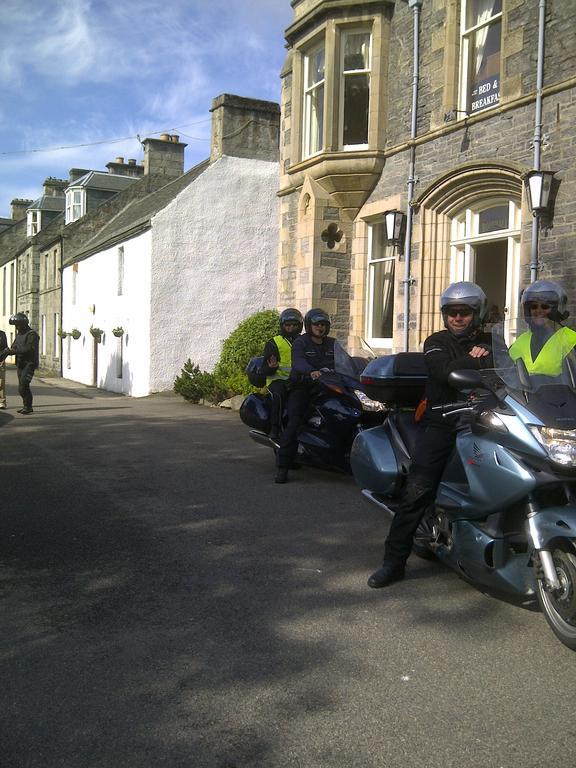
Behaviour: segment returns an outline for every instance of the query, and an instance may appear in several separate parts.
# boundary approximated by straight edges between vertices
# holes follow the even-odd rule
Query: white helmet
[[[529,304],[533,302],[547,303],[551,306],[550,319],[556,322],[560,322],[566,319],[570,313],[566,310],[567,302],[567,294],[560,284],[550,280],[538,280],[531,284],[523,291],[521,299],[521,305],[523,309],[525,319],[530,321],[530,313]]]

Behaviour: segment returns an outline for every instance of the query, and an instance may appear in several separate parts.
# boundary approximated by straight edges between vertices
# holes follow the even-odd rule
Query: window
[[[323,139],[324,129],[325,53],[324,45],[311,51],[304,59],[304,133],[303,156],[308,157],[321,151],[324,145]]]
[[[461,68],[460,109],[470,114],[474,114],[485,109],[498,105],[500,96],[500,62],[502,23],[502,0],[463,0],[461,22]]]
[[[50,275],[49,270],[49,253],[46,253],[44,257],[44,287],[48,289],[49,283],[49,279]]]
[[[120,246],[118,249],[117,276],[117,295],[123,295],[124,283],[124,247]]]
[[[3,267],[2,288],[2,314],[5,315],[7,314],[6,308],[7,290],[7,267]]]
[[[40,231],[41,225],[41,212],[36,210],[27,210],[27,236],[31,237],[35,235]]]
[[[58,287],[58,251],[56,248],[53,252],[53,285]]]
[[[13,262],[10,266],[10,314],[13,314],[15,310],[15,265]]]
[[[46,315],[42,315],[41,318],[41,355],[46,357],[46,334],[47,330]]]
[[[53,340],[54,358],[57,359],[59,358],[60,339],[58,335],[58,330],[60,326],[60,317],[59,313],[54,313],[53,318]]]
[[[385,346],[392,346],[394,311],[395,258],[394,247],[386,244],[386,232],[384,222],[380,222],[368,227],[368,251],[369,255],[368,268],[368,310],[367,325],[369,341]]]
[[[368,32],[356,31],[346,31],[342,37],[341,60],[341,88],[340,129],[340,144],[344,149],[352,147],[356,148],[361,147],[368,148],[368,120],[369,114],[370,80],[371,37]]]
[[[85,213],[84,206],[84,191],[80,189],[71,189],[66,191],[66,212],[65,223],[68,224],[80,218]]]

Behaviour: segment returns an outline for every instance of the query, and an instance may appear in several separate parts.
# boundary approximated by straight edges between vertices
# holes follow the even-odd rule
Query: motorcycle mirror
[[[464,369],[451,372],[448,377],[448,383],[453,387],[459,391],[475,390],[479,388],[486,389],[479,372],[471,369]]]

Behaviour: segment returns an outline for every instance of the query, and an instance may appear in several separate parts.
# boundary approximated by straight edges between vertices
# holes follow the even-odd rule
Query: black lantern
[[[404,243],[406,228],[406,214],[398,210],[389,210],[384,213],[387,240],[388,244],[398,246],[400,249]]]
[[[548,211],[552,181],[555,172],[550,171],[532,170],[525,175],[524,178],[528,193],[529,206],[534,216],[538,216]]]

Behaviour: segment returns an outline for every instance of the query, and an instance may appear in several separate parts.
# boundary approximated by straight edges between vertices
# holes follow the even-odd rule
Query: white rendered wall
[[[150,348],[150,270],[151,232],[147,231],[136,237],[114,246],[77,263],[76,302],[73,301],[73,266],[64,268],[62,286],[63,298],[62,327],[67,333],[76,327],[83,335],[77,340],[67,338],[63,340],[62,363],[63,377],[91,385],[93,373],[93,338],[90,332],[90,326],[103,329],[104,334],[98,348],[98,386],[107,390],[137,396],[149,394]],[[124,249],[124,274],[122,295],[118,295],[118,250],[121,245]],[[122,327],[125,333],[121,340],[122,350],[121,378],[119,375],[120,342],[112,333],[112,328]]]
[[[212,371],[219,357],[222,342],[243,319],[257,311],[275,307],[277,284],[277,253],[279,234],[279,205],[277,196],[279,167],[277,163],[224,156],[209,167],[167,207],[155,216],[152,223],[151,363],[150,386],[152,391],[171,389],[175,378],[188,358],[205,370]]]

